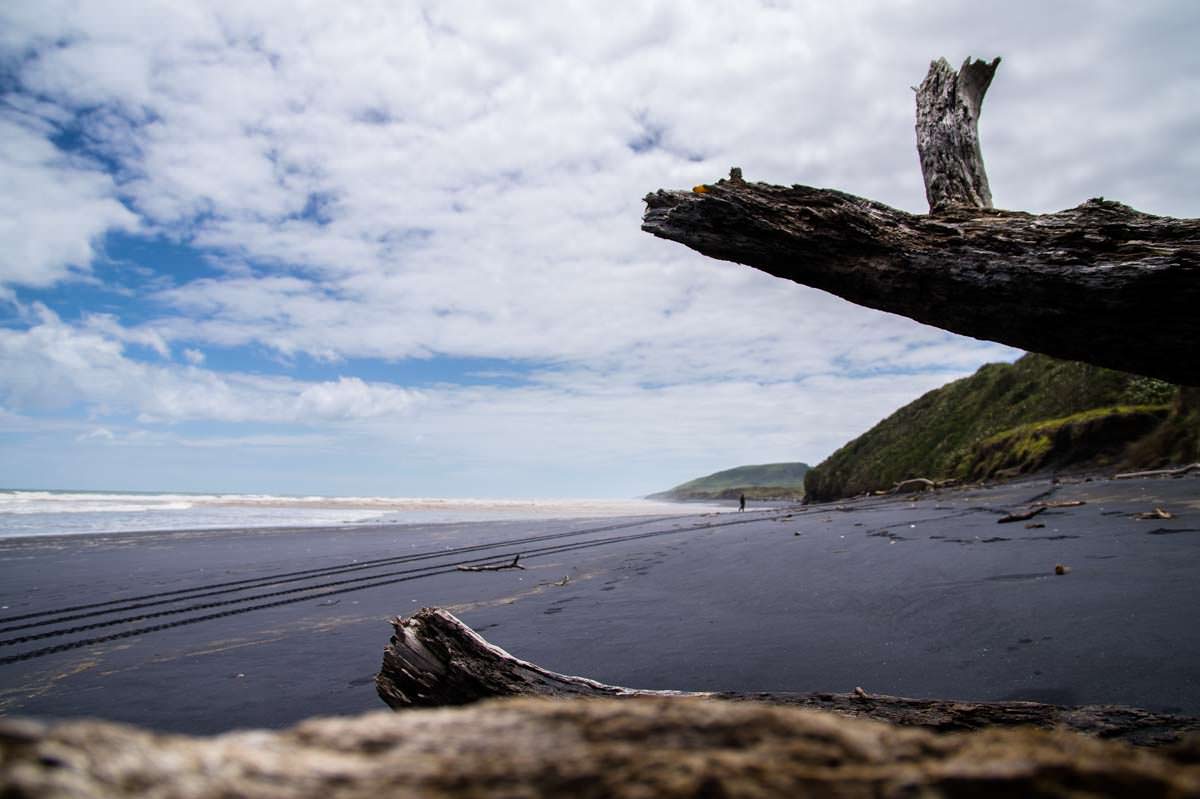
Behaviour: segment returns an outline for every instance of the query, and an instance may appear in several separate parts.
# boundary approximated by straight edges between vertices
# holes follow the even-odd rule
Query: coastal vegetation
[[[1163,381],[1030,353],[1012,364],[986,364],[973,375],[922,395],[846,445],[807,473],[805,487],[810,500],[822,501],[887,489],[908,478],[975,480],[1013,476],[1040,470],[1128,465],[1151,466],[1195,457],[1200,410],[1183,399],[1186,391]]]
[[[1041,471],[1116,468],[1144,468],[1200,460],[1200,389],[1181,388],[1161,380],[1029,353],[1014,363],[986,364],[973,375],[933,390],[897,411],[814,467],[798,462],[740,466],[688,481],[649,498],[682,501],[735,499],[744,494],[748,498],[824,501],[892,488],[909,479],[976,481],[1008,478]]]
[[[1053,467],[1087,463],[1103,466],[1118,460],[1129,443],[1145,435],[1160,425],[1168,415],[1168,405],[1140,405],[1096,408],[1061,418],[1025,424],[989,437],[972,446],[973,455],[965,476],[971,479],[982,479],[1022,474]]]
[[[804,491],[804,478],[810,467],[802,461],[754,465],[746,465],[718,472],[683,483],[663,492],[651,495],[649,499],[662,499],[675,501],[735,499],[744,494],[748,499],[770,500],[781,499],[801,499]]]

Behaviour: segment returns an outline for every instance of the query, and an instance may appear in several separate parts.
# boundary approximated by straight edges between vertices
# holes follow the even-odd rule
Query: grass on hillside
[[[974,374],[928,393],[899,410],[813,468],[806,477],[806,491],[811,499],[823,501],[886,488],[912,477],[967,479],[987,471],[992,462],[980,464],[980,449],[986,440],[1028,424],[1064,419],[1099,408],[1164,405],[1177,391],[1166,382],[1030,353],[1012,364],[987,364]],[[1006,441],[1021,451],[1002,454],[993,442],[991,460],[1013,464],[996,468],[1025,468],[1033,462],[1046,463],[1052,449],[1055,461],[1070,462],[1069,447],[1047,447],[1040,437],[1028,433]],[[1110,424],[1090,422],[1086,430],[1105,429],[1110,435],[1129,420],[1115,420]],[[1062,423],[1069,430],[1085,429]]]
[[[1026,424],[988,437],[973,447],[973,456],[963,476],[973,480],[1022,474],[1055,467],[1063,468],[1078,464],[1100,467],[1111,465],[1121,459],[1129,443],[1149,433],[1159,426],[1168,415],[1171,406],[1165,404],[1154,405],[1124,406],[1092,409],[1061,418]]]
[[[743,492],[748,499],[800,499],[803,495],[803,479],[809,468],[805,463],[775,463],[741,466],[718,472],[686,482],[664,492],[652,495],[651,498],[682,499],[737,499]]]

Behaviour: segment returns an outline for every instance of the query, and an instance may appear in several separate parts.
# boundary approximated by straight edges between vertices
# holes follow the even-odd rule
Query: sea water
[[[250,494],[213,494],[10,490],[0,489],[0,538],[53,535],[145,531],[412,524],[480,521],[688,514],[730,508],[721,505],[683,504],[636,499],[619,500],[454,499],[375,497],[286,496]]]

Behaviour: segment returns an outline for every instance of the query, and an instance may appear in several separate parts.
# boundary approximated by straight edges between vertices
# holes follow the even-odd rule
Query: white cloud
[[[664,3],[597,25],[586,24],[594,6],[544,9],[535,16],[465,13],[463,6],[441,6],[430,20],[412,10],[368,11],[357,19],[339,12],[278,21],[269,10],[220,12],[223,27],[180,25],[171,13],[159,23],[159,88],[143,91],[60,64],[66,54],[47,55],[39,73],[49,86],[56,75],[85,98],[149,104],[157,120],[142,130],[129,191],[140,209],[164,225],[204,213],[196,240],[263,262],[304,268],[305,282],[274,276],[184,285],[172,294],[188,316],[205,304],[206,321],[166,320],[176,334],[224,344],[254,341],[285,353],[399,358],[436,352],[499,357],[594,357],[596,348],[629,355],[629,331],[650,330],[670,348],[670,334],[657,322],[681,295],[745,293],[753,323],[791,327],[817,301],[793,291],[791,306],[779,314],[781,290],[747,278],[732,281],[701,259],[649,239],[637,229],[643,190],[715,178],[733,161],[745,166],[749,177],[840,185],[919,209],[920,181],[912,154],[911,101],[906,87],[946,45],[932,36],[917,54],[883,46],[893,32],[870,10],[777,9],[749,15],[712,6],[702,15]],[[1029,112],[1044,88],[1016,111],[1005,97],[985,115],[1002,156],[1034,139],[1051,148],[1059,165],[1034,174],[1091,175],[1106,160],[1087,153],[1065,161],[1062,147],[1080,148],[1088,135]],[[1120,34],[1119,26],[1083,28],[1062,68],[1076,70]],[[699,302],[673,325],[728,332],[730,311],[713,318]],[[1040,178],[1029,182],[1036,206],[1072,205],[1086,194],[1046,193]],[[93,20],[97,48],[138,40],[129,31]],[[660,131],[660,147],[639,155],[628,148],[648,126]],[[325,222],[295,217],[314,197],[325,198]],[[1001,26],[1004,43],[1017,47],[1029,29]],[[1045,60],[1025,47],[1008,60],[1043,66]],[[1164,119],[1157,105],[1125,119]],[[1046,100],[1048,114],[1080,96]],[[737,352],[713,368],[737,368]],[[994,159],[1022,167],[1029,156]],[[1144,122],[1127,136],[1144,141]],[[703,338],[695,351],[715,352]]]
[[[18,284],[28,286],[48,286],[69,277],[73,270],[86,271],[96,254],[96,242],[109,230],[132,230],[138,221],[116,198],[116,191],[112,178],[94,165],[61,153],[40,133],[15,121],[0,110],[0,139],[5,145],[0,151],[0,184],[5,188],[0,194],[0,284]]]
[[[85,442],[94,440],[110,442],[116,440],[116,436],[110,429],[103,427],[97,427],[76,437],[76,442]]]
[[[170,358],[170,347],[159,333],[149,328],[129,328],[122,326],[114,315],[93,313],[85,315],[84,322],[84,328],[101,334],[106,337],[128,344],[134,344],[145,347],[153,351],[163,358]]]
[[[368,384],[356,377],[341,377],[336,381],[327,381],[309,385],[300,391],[296,399],[297,410],[300,419],[310,418],[325,419],[363,419],[392,416],[402,413],[414,402],[416,396],[413,392],[389,386]]]
[[[180,422],[190,420],[273,423],[315,423],[403,414],[420,400],[420,393],[385,385],[369,385],[357,378],[342,378],[336,381],[312,382],[212,371],[166,363],[146,363],[129,358],[124,351],[123,339],[92,323],[79,327],[65,323],[43,305],[36,309],[40,322],[25,331],[0,329],[0,394],[8,408],[59,409],[81,406],[97,417],[134,415],[147,422]]]

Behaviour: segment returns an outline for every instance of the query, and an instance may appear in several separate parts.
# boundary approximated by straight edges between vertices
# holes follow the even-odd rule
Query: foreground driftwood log
[[[81,721],[55,724],[0,719],[0,795],[7,797],[102,797],[326,799],[379,799],[396,796],[455,797],[736,797],[1195,796],[1200,789],[1200,752],[1193,749],[1145,750],[1059,731],[999,730],[944,735],[802,710],[749,703],[656,699],[567,702],[528,699],[493,702],[465,708],[309,720],[289,730],[236,732],[210,738],[159,735],[112,723]]]
[[[783,278],[827,291],[861,305],[899,314],[951,331],[1068,359],[1079,360],[1188,385],[1200,385],[1200,312],[1200,220],[1151,216],[1107,199],[1092,199],[1075,208],[1043,216],[993,209],[975,127],[984,94],[998,63],[967,62],[957,75],[940,59],[918,91],[918,141],[931,214],[917,215],[838,191],[798,185],[787,187],[742,181],[739,175],[688,191],[657,191],[648,195],[642,229],[715,258],[742,263]]]
[[[849,694],[813,693],[692,693],[638,690],[603,684],[590,679],[559,674],[517,658],[489,643],[447,611],[427,608],[408,618],[394,620],[394,634],[385,652],[382,668],[376,679],[377,692],[388,705],[396,709],[467,704],[488,698],[520,696],[625,698],[659,696],[692,697],[761,702],[829,711],[842,715],[944,732],[997,727],[1029,726],[1064,729],[1133,744],[1155,746],[1177,743],[1186,733],[1200,733],[1200,719],[1149,713],[1138,709],[1114,706],[1061,707],[1033,702],[965,702],[911,699],[869,694],[860,690]]]

